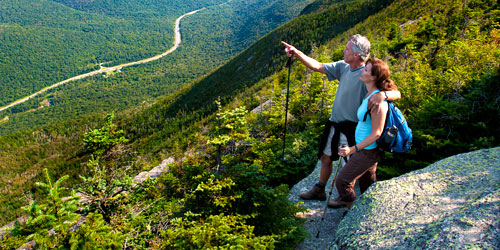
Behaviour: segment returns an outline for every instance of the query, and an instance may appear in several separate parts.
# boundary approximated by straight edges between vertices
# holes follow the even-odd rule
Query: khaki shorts
[[[332,155],[331,146],[331,141],[333,136],[335,132],[335,130],[334,126],[331,126],[331,127],[327,142],[323,151],[324,154],[330,156]],[[340,133],[339,142],[340,144],[338,145],[348,145],[348,142],[346,136],[342,133]]]

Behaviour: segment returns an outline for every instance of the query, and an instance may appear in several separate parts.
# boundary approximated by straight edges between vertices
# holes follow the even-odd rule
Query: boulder
[[[371,186],[368,191],[359,197],[337,228],[334,248],[349,249],[500,249],[500,147],[489,149],[481,150],[446,158],[423,169],[412,172],[390,180],[378,182]]]
[[[156,178],[160,176],[162,173],[167,172],[169,171],[169,167],[168,165],[174,163],[175,159],[171,157],[164,160],[157,166],[151,170],[149,171],[143,171],[133,178],[134,182],[139,183],[143,183],[148,177],[152,178]]]

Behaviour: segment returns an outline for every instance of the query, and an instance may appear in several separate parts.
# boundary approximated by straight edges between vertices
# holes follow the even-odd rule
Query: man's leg
[[[321,158],[320,181],[314,185],[312,189],[306,192],[301,193],[300,192],[299,197],[305,200],[318,200],[322,201],[326,200],[326,196],[325,187],[328,180],[331,174],[332,170],[332,162],[329,155],[323,154]]]
[[[325,187],[332,172],[332,162],[330,156],[332,152],[331,145],[331,141],[335,131],[334,127],[332,125],[329,135],[325,148],[323,149],[323,153],[320,159],[321,163],[320,178],[319,182],[315,184],[311,190],[299,194],[299,197],[305,200],[319,200],[323,201],[327,199],[326,198]]]
[[[330,176],[332,172],[332,167],[333,165],[329,155],[323,154],[321,158],[321,162],[320,181],[321,183],[326,185]]]

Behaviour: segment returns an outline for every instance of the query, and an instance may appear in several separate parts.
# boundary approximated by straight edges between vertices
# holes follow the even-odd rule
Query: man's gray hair
[[[361,60],[364,62],[369,58],[370,54],[370,46],[371,44],[367,37],[358,34],[351,36],[349,40],[353,43],[353,50],[351,51],[359,53]]]

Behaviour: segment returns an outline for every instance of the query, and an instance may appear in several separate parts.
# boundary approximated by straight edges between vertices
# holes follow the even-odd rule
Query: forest
[[[380,179],[388,179],[423,167],[447,156],[500,145],[500,90],[498,86],[500,71],[500,10],[497,2],[488,0],[454,1],[364,0],[336,2],[323,0],[307,6],[301,15],[267,34],[225,64],[154,102],[113,113],[88,114],[25,132],[17,132],[0,137],[2,220],[7,223],[24,214],[30,216],[26,222],[14,225],[0,242],[6,249],[15,248],[31,240],[44,247],[85,249],[91,244],[114,249],[200,249],[235,246],[244,249],[291,249],[305,237],[301,219],[295,216],[302,208],[287,201],[288,189],[311,171],[317,159],[315,154],[317,138],[329,113],[336,90],[336,82],[328,82],[325,76],[310,71],[296,61],[291,65],[289,109],[285,156],[281,152],[288,70],[281,40],[287,41],[322,62],[340,60],[348,38],[355,33],[366,34],[372,43],[372,55],[387,60],[392,71],[392,76],[403,96],[395,103],[404,113],[414,134],[413,148],[405,154],[386,153],[378,169]],[[152,169],[168,156],[176,159],[169,167],[168,173],[134,186],[131,178],[141,171]],[[85,204],[77,203],[76,191],[85,194],[89,201]],[[271,104],[258,113],[250,112],[254,108],[263,105],[269,99]],[[86,218],[76,231],[67,230],[81,218]],[[96,240],[106,237],[108,241]]]
[[[29,101],[13,107],[0,113],[0,118],[8,117],[8,122],[0,123],[0,135],[16,132],[77,117],[84,114],[117,111],[143,104],[152,102],[157,98],[171,93],[180,87],[218,67],[262,36],[299,13],[307,1],[272,1],[263,0],[250,2],[244,1],[232,1],[219,5],[210,6],[195,15],[184,18],[181,23],[182,46],[169,56],[145,65],[123,68],[121,73],[116,72],[72,82],[44,93]],[[37,33],[19,31],[20,35],[7,46],[9,52],[18,56],[27,53],[22,51],[38,51],[37,47],[53,51],[45,53],[28,53],[30,62],[18,64],[9,60],[0,60],[6,64],[5,73],[0,75],[15,82],[15,86],[8,81],[1,87],[5,89],[5,97],[11,96],[11,101],[39,90],[58,81],[99,68],[99,63],[109,66],[150,57],[162,53],[173,45],[173,21],[183,13],[180,8],[174,16],[167,16],[158,23],[154,20],[132,19],[136,23],[126,24],[117,24],[118,30],[99,29],[93,33],[98,41],[88,41],[94,45],[82,44],[87,38],[80,33],[75,33],[71,36],[63,36],[65,40],[57,40],[53,34],[60,31],[39,30],[40,36],[50,36],[50,39],[34,37]],[[78,70],[65,74],[64,66],[76,70],[80,63],[71,61],[87,54],[94,59],[91,63],[81,62],[89,66],[88,70]],[[155,29],[151,34],[161,33],[161,37],[145,36],[143,31],[150,30],[142,23],[151,23]],[[97,56],[103,53],[124,54],[126,58],[119,59],[114,56]],[[107,40],[98,35],[109,37],[114,44],[105,45],[100,43]],[[113,25],[111,16],[103,21],[102,25]],[[159,31],[155,27],[168,20],[167,24]],[[118,46],[120,41],[138,48]],[[124,37],[111,37],[115,33],[120,36],[130,33],[135,33]],[[149,52],[129,56],[141,50]],[[72,23],[53,25],[57,26],[68,25],[71,29]],[[73,50],[61,48],[65,46],[73,46]],[[40,81],[39,76],[43,76],[48,81]],[[132,42],[133,35],[141,37]],[[12,67],[30,67],[22,69],[12,69]],[[60,74],[59,78],[54,78],[51,74]],[[41,44],[37,41],[47,41],[47,44]],[[91,22],[85,18],[82,23]],[[97,15],[100,13],[90,13],[87,15]],[[12,17],[13,21],[22,22]],[[72,51],[67,54],[62,51]],[[32,78],[29,82],[25,78]],[[72,19],[71,15],[65,18]]]

